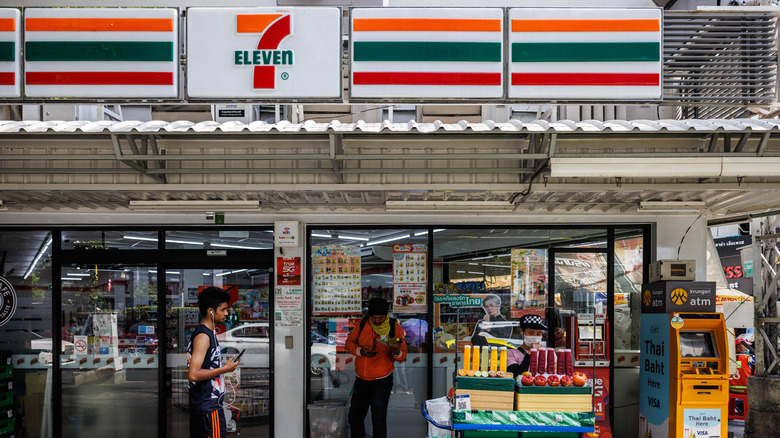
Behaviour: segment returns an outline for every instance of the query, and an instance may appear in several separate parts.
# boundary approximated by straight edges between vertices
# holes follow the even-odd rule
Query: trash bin
[[[316,401],[308,405],[310,433],[310,438],[343,438],[347,411],[347,404],[345,401],[331,400],[326,401]]]

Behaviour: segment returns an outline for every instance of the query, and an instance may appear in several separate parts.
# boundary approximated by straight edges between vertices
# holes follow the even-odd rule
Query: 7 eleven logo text
[[[291,14],[237,14],[237,33],[256,33],[261,34],[257,50],[245,51],[234,51],[234,65],[254,65],[253,80],[253,89],[275,89],[276,66],[293,66],[294,55],[292,50],[278,50],[279,45],[283,39],[292,34]],[[287,79],[288,73],[282,73],[283,79]]]

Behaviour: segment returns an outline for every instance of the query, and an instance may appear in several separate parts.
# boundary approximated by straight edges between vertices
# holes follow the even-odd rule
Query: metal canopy
[[[643,165],[659,158],[689,160],[738,157],[769,161],[780,157],[780,119],[731,119],[711,120],[558,121],[459,123],[294,123],[182,122],[0,122],[0,197],[8,211],[128,211],[130,201],[233,200],[258,200],[263,212],[334,213],[375,213],[387,211],[387,202],[418,205],[411,212],[432,212],[443,207],[450,212],[481,211],[480,202],[500,202],[510,206],[497,214],[635,214],[642,201],[704,201],[708,217],[756,213],[780,208],[780,177],[778,172],[722,178],[719,174],[687,176],[685,171],[664,177],[552,177],[550,170],[551,158],[619,158]],[[583,164],[583,174],[589,173],[593,165]]]

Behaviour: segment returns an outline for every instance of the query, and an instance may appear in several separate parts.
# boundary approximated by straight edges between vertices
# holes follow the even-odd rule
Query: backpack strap
[[[395,337],[395,329],[396,319],[394,318],[389,318],[390,330],[389,335],[390,339]],[[359,325],[358,338],[360,337],[365,326],[368,321],[368,316],[366,316],[361,319],[361,321]]]

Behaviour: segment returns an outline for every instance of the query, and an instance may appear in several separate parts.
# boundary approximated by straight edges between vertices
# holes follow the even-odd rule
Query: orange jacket
[[[393,372],[395,361],[402,362],[406,361],[407,351],[407,346],[404,339],[405,333],[396,319],[395,325],[394,336],[401,339],[400,355],[397,357],[393,357],[386,345],[379,340],[380,336],[376,334],[371,326],[370,321],[366,323],[361,333],[357,332],[361,330],[359,321],[348,336],[345,346],[350,353],[356,356],[355,365],[355,370],[358,377],[364,380],[375,380],[389,375]],[[369,351],[373,351],[377,353],[375,357],[358,356],[356,351],[360,347],[362,352]]]

